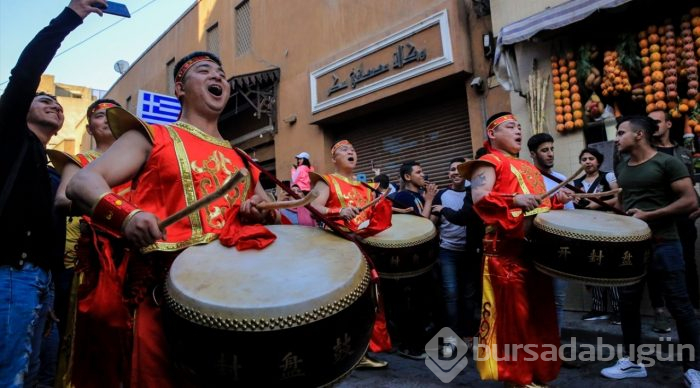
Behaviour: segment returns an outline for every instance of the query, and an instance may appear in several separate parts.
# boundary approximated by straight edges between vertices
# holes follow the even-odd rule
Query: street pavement
[[[466,387],[503,387],[501,382],[484,382],[480,380],[470,353],[467,357],[469,361],[468,366],[449,383],[443,383],[432,373],[423,360],[413,360],[404,358],[395,353],[382,353],[375,357],[389,362],[388,368],[380,370],[356,370],[336,386],[341,388],[360,387],[399,387],[403,388],[420,387],[443,387],[447,386]],[[600,369],[613,365],[616,359],[610,361],[582,361],[579,368],[562,368],[558,378],[549,384],[550,387],[596,388],[601,387],[633,387],[637,388],[658,387],[683,387],[682,370],[681,363],[669,361],[657,362],[653,367],[647,368],[648,377],[643,379],[610,380],[600,375]],[[606,321],[581,321],[582,312],[567,312],[562,330],[562,338],[569,344],[575,337],[577,345],[586,344],[595,344],[600,336],[600,343],[615,345],[622,343],[621,330],[619,325],[613,325]],[[675,329],[660,340],[659,335],[651,331],[652,317],[643,317],[643,342],[651,344],[663,344],[668,346],[669,342],[665,337],[670,337],[670,343],[677,347],[677,336]]]

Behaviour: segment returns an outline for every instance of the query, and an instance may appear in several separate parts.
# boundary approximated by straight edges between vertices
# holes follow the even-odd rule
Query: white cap
[[[303,158],[310,159],[310,157],[309,153],[305,152],[302,152],[298,154],[297,153],[296,158]]]

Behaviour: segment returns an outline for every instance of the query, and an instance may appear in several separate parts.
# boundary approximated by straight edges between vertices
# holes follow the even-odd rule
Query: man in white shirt
[[[554,145],[552,136],[546,133],[541,133],[531,136],[527,143],[533,163],[537,168],[542,173],[547,191],[555,187],[560,182],[556,182],[547,176],[549,174],[564,181],[567,177],[553,170],[554,156]],[[553,278],[553,284],[558,324],[561,332],[561,327],[564,311],[563,312],[566,297],[567,282],[560,278]],[[564,205],[564,209],[574,209],[573,202],[569,202]]]

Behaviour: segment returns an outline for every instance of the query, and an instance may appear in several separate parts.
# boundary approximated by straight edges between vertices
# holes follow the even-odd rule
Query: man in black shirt
[[[56,231],[53,213],[53,197],[45,150],[47,142],[63,125],[62,109],[53,96],[35,93],[43,73],[60,46],[61,41],[91,13],[102,13],[96,6],[106,7],[105,0],[72,0],[67,8],[36,36],[23,51],[11,75],[8,85],[0,100],[0,219],[0,225],[4,226],[0,241],[4,250],[0,260],[0,329],[0,387],[34,386],[38,367],[38,357],[45,314],[51,268],[62,264],[63,242]]]
[[[427,218],[430,218],[431,209],[433,200],[438,191],[437,186],[431,183],[426,185],[422,168],[418,162],[412,161],[402,163],[399,174],[402,181],[402,189],[396,193],[389,195],[394,203],[394,208],[412,209],[414,214]],[[425,187],[425,194],[423,195],[418,191]]]

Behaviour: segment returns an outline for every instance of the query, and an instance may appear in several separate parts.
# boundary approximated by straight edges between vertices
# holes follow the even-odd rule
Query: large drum
[[[434,224],[428,219],[414,215],[398,214],[392,214],[392,227],[373,236],[365,238],[362,243],[375,264],[381,278],[392,279],[412,278],[428,272],[436,262],[438,245],[438,235]]]
[[[349,373],[359,361],[367,349],[375,317],[375,307],[368,266],[360,251],[353,243],[325,231],[309,227],[276,225],[268,228],[279,237],[274,243],[263,250],[238,251],[216,242],[186,249],[172,264],[166,283],[165,329],[178,367],[204,386],[322,386],[335,382]]]
[[[550,275],[598,286],[621,286],[639,282],[645,274],[651,247],[651,231],[645,222],[632,217],[612,214],[590,210],[555,210],[536,215],[530,237],[535,242],[530,254],[539,270]]]

